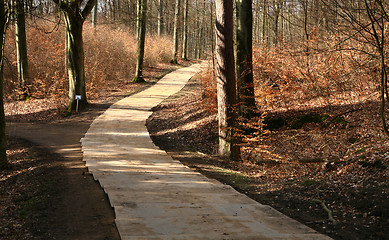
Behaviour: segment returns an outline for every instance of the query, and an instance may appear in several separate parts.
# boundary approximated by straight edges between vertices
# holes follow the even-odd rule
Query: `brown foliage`
[[[260,108],[264,111],[271,110],[284,111],[288,110],[305,109],[333,105],[357,103],[363,100],[372,100],[371,95],[375,91],[378,84],[376,80],[377,75],[372,73],[372,65],[365,65],[370,59],[356,50],[341,50],[336,47],[337,41],[336,37],[330,38],[327,42],[322,42],[314,38],[308,42],[301,43],[298,45],[289,45],[285,44],[270,49],[260,44],[254,49],[254,57],[253,62],[255,79],[256,99]],[[354,42],[347,46],[343,44],[342,49],[350,49],[358,43]]]
[[[310,41],[301,43],[297,45],[282,44],[277,47],[269,48],[261,44],[257,44],[253,52],[255,97],[260,116],[250,119],[240,119],[243,158],[253,162],[265,160],[278,161],[294,161],[299,159],[316,158],[329,160],[343,158],[352,149],[362,147],[357,144],[353,144],[348,141],[355,137],[366,140],[371,136],[380,135],[377,126],[379,125],[377,105],[371,102],[378,101],[379,72],[369,56],[357,50],[363,47],[357,42],[338,44],[339,40],[336,36],[329,36],[327,41],[321,41],[312,32]],[[211,113],[217,113],[216,84],[211,69],[202,76],[204,107]],[[307,124],[315,128],[308,131],[290,128],[294,121],[303,115],[311,116],[315,114],[323,119]],[[266,130],[266,119],[275,119],[276,117],[282,120],[283,131],[279,133]],[[338,123],[334,121],[338,115],[348,123]],[[349,131],[339,131],[339,128],[350,127]],[[356,129],[362,122],[365,129]],[[365,48],[366,52],[372,50]]]
[[[116,85],[120,82],[126,82],[132,78],[135,70],[136,56],[136,44],[134,34],[129,29],[107,25],[98,26],[95,30],[89,23],[84,23],[84,41],[86,84],[87,92],[89,99],[93,99],[99,96],[99,90],[108,87]],[[64,104],[67,100],[68,82],[65,68],[64,29],[62,25],[55,31],[51,33],[46,33],[54,28],[54,24],[42,21],[43,22],[36,22],[27,29],[28,56],[30,72],[30,86],[32,98],[53,98],[60,104]],[[5,96],[8,101],[16,99],[17,83],[16,55],[15,44],[15,33],[13,27],[8,31],[5,51],[5,55],[9,63],[5,67]],[[163,62],[167,62],[170,57],[171,39],[167,37],[160,38],[148,37],[146,41],[145,66],[154,66],[159,63]]]

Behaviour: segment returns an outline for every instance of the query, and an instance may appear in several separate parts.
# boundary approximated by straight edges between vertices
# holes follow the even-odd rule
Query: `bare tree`
[[[158,0],[158,36],[162,36],[163,32],[163,2],[162,0]]]
[[[274,45],[277,45],[279,41],[279,20],[281,16],[281,12],[283,5],[283,0],[275,0],[273,7],[273,26],[272,26],[274,34],[273,41]]]
[[[234,108],[236,105],[236,84],[234,58],[233,43],[233,0],[216,0],[216,56],[217,64],[216,68],[217,84],[218,113],[219,127],[219,155],[235,160],[239,159],[240,153],[234,132],[235,126],[236,112]]]
[[[239,110],[241,116],[248,119],[254,116],[254,112],[256,107],[255,103],[254,92],[253,72],[252,57],[252,27],[253,23],[252,10],[252,0],[236,0],[236,19],[237,23],[236,36],[236,58],[237,56],[236,65],[237,82],[238,100],[240,105]]]
[[[17,64],[18,72],[19,92],[20,90],[19,97],[20,100],[25,100],[29,95],[29,87],[28,89],[29,79],[28,61],[27,52],[27,45],[26,36],[25,23],[24,0],[15,0],[14,3],[15,22],[16,42]]]
[[[380,114],[384,132],[389,135],[388,127],[386,121],[385,106],[387,100],[389,103],[388,84],[388,76],[386,64],[386,29],[389,23],[389,16],[387,10],[387,4],[385,7],[382,0],[375,0],[374,3],[368,0],[364,0],[367,15],[369,20],[371,24],[371,27],[369,32],[374,39],[374,46],[375,46],[379,56],[380,66],[380,95],[381,99]],[[386,95],[386,100],[384,99]]]
[[[138,48],[137,49],[137,57],[136,72],[135,76],[132,81],[133,82],[146,82],[143,78],[143,66],[144,56],[145,42],[146,22],[147,0],[138,0],[138,5],[141,6],[137,9],[141,12],[138,13],[138,22],[137,27],[138,25],[137,36],[138,36],[137,43]]]
[[[180,10],[180,0],[176,0],[175,3],[175,9],[174,20],[173,45],[173,51],[171,63],[176,64],[177,64],[178,45],[178,26]]]
[[[182,59],[187,60],[187,47],[188,37],[187,39],[188,31],[188,0],[184,0],[183,20],[183,35],[182,52]]]
[[[347,30],[353,33],[344,33],[349,39],[354,38],[359,41],[358,37],[364,39],[363,46],[371,45],[376,52],[369,52],[365,49],[361,50],[369,55],[373,55],[379,65],[380,73],[380,93],[381,103],[379,112],[384,132],[389,136],[389,130],[387,124],[385,111],[387,103],[389,103],[388,82],[388,76],[386,63],[387,57],[387,27],[389,23],[388,6],[386,1],[382,0],[359,0],[359,5],[354,1],[341,1],[333,0],[330,4],[335,5],[336,16],[342,19],[343,21],[342,25],[348,28]]]
[[[6,0],[1,0],[0,5],[0,170],[6,169],[9,164],[7,159],[6,150],[7,145],[6,132],[6,126],[4,110],[3,93],[3,84],[4,80],[3,76],[4,56],[4,52],[5,34],[8,18],[6,8]]]
[[[87,100],[85,84],[84,54],[83,41],[83,24],[87,17],[90,13],[96,2],[96,0],[89,0],[85,3],[85,7],[83,1],[75,1],[53,0],[62,11],[63,11],[66,25],[66,46],[69,82],[69,95],[68,112],[70,112],[76,108],[76,103],[75,96],[81,96],[78,107],[83,108],[88,104]]]

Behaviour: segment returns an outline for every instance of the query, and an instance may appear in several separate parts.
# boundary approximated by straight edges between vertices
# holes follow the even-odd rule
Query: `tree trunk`
[[[0,1],[0,170],[6,169],[9,166],[6,153],[7,142],[6,137],[6,126],[4,110],[3,95],[3,76],[4,54],[4,48],[5,34],[7,19],[7,17],[5,13],[5,4],[4,0]]]
[[[68,59],[67,59],[69,82],[69,94],[68,113],[76,109],[76,101],[75,99],[76,95],[80,95],[81,99],[78,104],[79,109],[85,108],[87,104],[87,100],[85,84],[84,56],[83,41],[83,20],[79,17],[71,14],[65,11],[64,15],[65,17],[67,37],[67,43],[66,50]]]
[[[236,114],[234,108],[236,105],[236,85],[234,60],[233,43],[233,4],[232,0],[216,0],[216,54],[217,66],[216,68],[217,84],[218,114],[219,124],[219,152],[220,156],[229,158],[235,160],[239,159],[240,152],[236,140],[237,139],[234,133],[235,127],[235,122]]]
[[[139,39],[140,20],[141,10],[141,1],[143,0],[137,0],[137,6],[136,4],[137,9],[136,14],[137,18],[136,19],[136,41],[140,40]]]
[[[15,0],[14,10],[15,12],[15,22],[16,42],[17,64],[18,70],[19,94],[19,99],[24,100],[29,97],[29,75],[28,66],[27,47],[26,36],[25,23],[24,0]]]
[[[96,3],[92,11],[92,25],[95,29],[96,28],[97,22],[98,4],[97,0],[96,1]]]
[[[194,32],[195,36],[195,58],[198,59],[200,58],[200,48],[201,42],[200,44],[201,38],[201,33],[200,29],[201,27],[200,14],[201,16],[199,9],[199,5],[198,0],[196,0],[195,4],[196,12],[196,31]]]
[[[212,66],[213,71],[215,68],[215,36],[214,28],[212,26],[211,31],[211,48]],[[213,1],[210,1],[210,21],[211,27],[214,21],[213,17],[214,15],[214,10]]]
[[[245,119],[249,119],[254,116],[256,107],[255,103],[254,92],[253,72],[252,57],[252,21],[253,23],[252,14],[252,0],[236,0],[236,17],[237,21],[236,38],[237,45],[236,48],[236,54],[237,58],[236,63],[237,80],[238,100],[240,105],[239,110],[240,116],[244,117]]]
[[[174,25],[173,34],[173,51],[171,63],[176,64],[177,64],[178,45],[178,26],[180,7],[180,0],[176,0],[175,5]]]
[[[158,0],[158,36],[162,36],[163,32],[163,4],[162,0]]]
[[[262,15],[262,41],[265,42],[266,34],[265,29],[266,31],[267,15],[267,0],[263,0]]]
[[[184,4],[183,21],[183,38],[182,59],[187,60],[187,45],[188,25],[188,0],[184,0]]]
[[[65,44],[68,70],[69,80],[69,94],[68,113],[76,109],[77,105],[81,109],[85,108],[87,104],[87,99],[86,95],[85,82],[84,57],[83,40],[83,23],[92,10],[96,3],[96,0],[88,0],[84,5],[82,0],[80,1],[76,1],[64,2],[60,0],[53,0],[64,13],[64,17],[66,25],[66,39]],[[79,95],[81,99],[77,101],[74,98]],[[85,6],[81,11],[81,5]]]
[[[278,45],[279,36],[278,35],[278,24],[280,12],[280,8],[278,7],[278,3],[275,3],[274,10],[273,28],[274,34],[273,43],[274,45]]]
[[[137,52],[137,57],[136,72],[135,76],[132,81],[133,82],[146,82],[143,78],[143,72],[142,74],[143,68],[144,54],[145,42],[146,22],[146,16],[147,0],[139,0],[140,10],[138,21],[139,21],[137,25],[139,29],[137,30],[138,34],[137,47],[138,45]]]

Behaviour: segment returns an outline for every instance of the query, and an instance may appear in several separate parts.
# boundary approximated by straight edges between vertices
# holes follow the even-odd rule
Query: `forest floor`
[[[312,112],[292,112],[280,114],[275,113],[269,114],[274,121],[268,121],[268,125],[274,126],[281,119],[298,119],[291,122],[301,126],[292,128],[285,123],[266,133],[260,141],[255,143],[256,147],[249,146],[242,150],[245,160],[241,162],[233,162],[217,157],[217,117],[200,106],[205,105],[201,85],[197,74],[182,91],[172,96],[153,109],[153,113],[147,122],[148,129],[155,144],[165,150],[173,157],[196,171],[229,185],[261,203],[266,204],[322,233],[336,239],[364,240],[371,239],[389,239],[389,140],[372,135],[366,128],[374,129],[365,119],[377,115],[378,103],[368,103],[361,111],[359,106],[354,106],[350,111],[350,106],[340,106],[334,109],[323,109],[315,110],[314,115],[326,113],[331,116],[325,122],[308,120],[304,122],[300,116],[311,116]],[[343,158],[328,158],[318,155],[318,147],[331,145],[335,154],[343,153]],[[330,221],[328,212],[325,208],[331,212],[334,221]],[[294,156],[289,159],[282,158],[282,156]],[[333,155],[328,152],[323,154]]]
[[[323,161],[318,158],[301,158],[295,162],[285,162],[266,159],[262,162],[231,162],[218,158],[216,154],[217,142],[217,127],[216,116],[198,107],[203,104],[201,86],[195,76],[184,89],[154,108],[154,112],[147,123],[154,142],[174,157],[195,170],[230,185],[261,203],[269,205],[289,216],[311,227],[336,239],[389,239],[389,201],[388,197],[389,187],[388,178],[389,142],[355,135],[350,141],[359,147],[349,155],[346,161]],[[105,195],[89,173],[78,155],[73,158],[66,158],[66,154],[58,153],[55,147],[42,145],[23,139],[10,137],[8,152],[12,167],[9,171],[0,173],[0,239],[119,239],[114,224],[114,216]],[[33,130],[41,129],[42,134],[39,138],[44,142],[58,141],[58,144],[75,140],[58,138],[43,134],[47,130],[73,133],[82,136],[88,125],[111,104],[131,92],[138,91],[146,86],[125,83],[117,84],[103,90],[99,98],[91,101],[91,106],[84,112],[65,118],[56,102],[44,99],[8,103],[7,120],[15,133],[23,130],[27,123],[34,125]],[[344,124],[354,125],[353,132],[367,127],[363,124],[353,124],[365,115],[373,114],[367,110],[347,113],[347,123],[341,121],[330,126],[321,128],[318,123],[305,123],[302,129],[292,130],[285,126],[273,131],[265,137],[268,145],[289,142],[285,146],[289,148],[293,145],[303,148],[310,145],[312,140],[303,134],[314,132],[318,135],[323,131],[334,133],[328,129],[336,129],[336,136],[328,144],[341,145],[342,134],[351,129]],[[154,82],[166,71],[173,70],[173,66],[165,66],[160,69],[148,69],[145,74],[150,82]],[[322,201],[332,212],[336,223],[328,222],[328,214],[316,200]],[[292,151],[303,152],[296,146]],[[280,148],[274,154],[287,150]],[[74,124],[80,124],[80,128],[75,128]]]

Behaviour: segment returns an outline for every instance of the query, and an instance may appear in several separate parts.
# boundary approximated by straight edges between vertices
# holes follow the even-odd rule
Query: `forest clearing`
[[[85,0],[73,5],[68,1],[4,1],[0,10],[2,35],[1,76],[4,112],[1,117],[0,206],[0,239],[74,239],[120,239],[109,200],[83,162],[79,141],[95,119],[117,101],[151,87],[168,73],[201,60],[207,63],[207,69],[193,77],[183,89],[152,109],[153,113],[147,121],[147,128],[154,143],[190,168],[232,187],[262,204],[268,205],[288,216],[334,239],[389,239],[389,145],[387,121],[389,100],[387,74],[389,2],[381,0],[339,1],[304,0],[212,1],[115,0],[100,2]],[[25,61],[20,43],[20,27],[25,28]],[[76,158],[61,152],[60,148],[76,150]],[[52,137],[63,133],[65,137]]]

